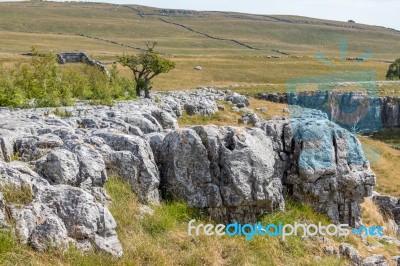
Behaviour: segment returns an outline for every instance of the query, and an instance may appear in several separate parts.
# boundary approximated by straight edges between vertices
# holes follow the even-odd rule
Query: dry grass
[[[231,111],[231,108],[235,105],[231,105],[224,102],[220,102],[219,105],[225,106],[225,110],[221,111],[218,111],[214,114],[210,116],[196,115],[191,116],[184,113],[183,116],[178,119],[179,126],[207,125],[228,126],[245,126],[239,123],[238,121],[245,112],[241,111],[237,112]],[[250,98],[248,108],[252,109],[261,119],[268,119],[275,115],[280,116],[287,116],[289,115],[282,110],[288,106],[285,104],[276,103],[260,100],[254,98]],[[255,109],[261,107],[265,107],[268,109],[266,113],[257,110]]]
[[[9,185],[4,186],[0,186],[0,190],[3,194],[4,199],[7,203],[21,205],[21,204],[25,205],[31,203],[33,199],[33,196],[32,191],[30,186],[26,184],[22,184],[20,187]]]
[[[360,137],[360,142],[361,140],[368,159],[368,156],[373,170],[377,176],[377,185],[376,189],[379,193],[388,194],[394,196],[400,197],[400,178],[398,166],[400,165],[400,151],[389,147],[386,143],[379,141],[373,140],[367,137]]]

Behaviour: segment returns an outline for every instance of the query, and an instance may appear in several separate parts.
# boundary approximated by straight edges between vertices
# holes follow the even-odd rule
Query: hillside
[[[26,59],[19,55],[28,51],[33,44],[41,50],[66,51],[78,50],[85,51],[98,59],[110,62],[115,60],[117,54],[137,52],[137,48],[142,48],[147,40],[158,41],[158,51],[174,58],[178,66],[173,72],[158,79],[155,84],[156,89],[176,89],[194,87],[201,85],[262,84],[283,84],[290,78],[331,73],[333,69],[314,59],[318,51],[328,56],[336,63],[341,64],[338,40],[345,37],[349,43],[347,57],[360,57],[368,50],[372,51],[372,57],[358,67],[362,69],[375,69],[378,79],[384,79],[389,62],[397,58],[400,50],[400,32],[382,27],[293,16],[256,15],[226,12],[203,12],[184,10],[167,10],[134,5],[118,5],[93,3],[20,2],[0,3],[0,59],[5,65]],[[203,71],[193,71],[195,65],[203,66]],[[353,69],[353,61],[346,61],[345,65]]]

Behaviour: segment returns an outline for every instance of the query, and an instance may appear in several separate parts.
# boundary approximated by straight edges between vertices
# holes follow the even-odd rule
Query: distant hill
[[[202,12],[189,10],[163,9],[134,5],[118,5],[97,3],[57,2],[8,2],[0,4],[0,25],[1,37],[0,44],[3,50],[25,50],[27,45],[34,40],[47,43],[60,41],[77,49],[90,43],[96,43],[95,49],[99,51],[107,47],[113,47],[118,50],[118,44],[112,44],[94,39],[85,40],[81,35],[113,41],[135,47],[142,47],[145,40],[156,40],[164,52],[174,54],[188,54],[197,52],[191,50],[206,49],[216,50],[223,49],[230,50],[229,54],[239,50],[262,50],[274,55],[284,53],[305,55],[314,54],[316,49],[323,49],[328,50],[336,48],[337,38],[346,37],[352,45],[349,51],[361,53],[367,47],[380,56],[387,58],[391,58],[400,51],[400,32],[382,27],[354,23],[323,20],[303,17],[290,16],[257,15],[227,12]],[[7,35],[15,36],[18,32],[18,39],[8,44]],[[55,34],[44,38],[30,35],[27,33],[46,34]],[[62,35],[57,38],[53,35]]]
[[[27,52],[33,44],[43,50],[66,51],[85,51],[98,58],[111,61],[119,54],[135,52],[138,48],[142,48],[147,40],[158,41],[157,49],[164,54],[175,57],[177,62],[177,69],[167,75],[171,84],[163,83],[167,86],[185,87],[203,84],[260,83],[284,83],[287,78],[303,76],[302,67],[308,70],[317,69],[314,74],[320,74],[321,65],[308,66],[300,58],[307,57],[318,63],[315,57],[317,51],[337,59],[340,55],[338,40],[345,37],[349,44],[347,57],[361,57],[366,50],[371,50],[379,78],[383,79],[388,63],[400,56],[400,32],[392,29],[349,22],[332,21],[296,16],[258,15],[229,12],[202,12],[190,10],[164,9],[135,5],[119,5],[100,3],[58,2],[0,2],[0,59],[4,63],[15,61],[14,55]],[[267,58],[284,58],[289,56],[291,61],[285,61],[284,65],[275,65],[275,72],[264,70],[272,65],[265,63]],[[203,70],[185,80],[172,76],[178,73],[182,76],[199,64],[206,66]],[[229,70],[232,75],[225,74]],[[239,67],[242,71],[236,72]]]

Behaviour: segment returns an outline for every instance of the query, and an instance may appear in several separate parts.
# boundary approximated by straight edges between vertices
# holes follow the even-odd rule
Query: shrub
[[[0,68],[0,106],[19,107],[56,107],[73,105],[75,99],[88,100],[95,104],[101,104],[112,105],[114,100],[135,99],[135,86],[133,81],[120,77],[118,72],[115,66],[112,67],[110,78],[98,68],[92,66],[81,64],[76,64],[74,68],[66,67],[60,67],[54,53],[40,54],[33,48],[31,61],[26,64],[18,64],[12,69],[8,69]]]
[[[386,78],[389,80],[396,80],[400,79],[400,58],[394,62],[394,63],[390,65],[388,70],[387,73]]]

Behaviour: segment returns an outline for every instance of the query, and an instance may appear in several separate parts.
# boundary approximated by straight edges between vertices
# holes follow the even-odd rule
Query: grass
[[[105,187],[113,200],[110,209],[118,224],[117,231],[124,250],[124,257],[119,259],[98,252],[84,254],[72,248],[68,252],[54,251],[43,253],[36,253],[28,247],[16,242],[11,234],[0,230],[0,263],[15,265],[154,265],[228,265],[236,264],[245,265],[345,265],[346,261],[326,255],[321,250],[326,243],[322,244],[313,238],[290,237],[283,241],[276,237],[266,237],[256,236],[250,241],[246,241],[243,237],[215,236],[207,237],[203,235],[197,236],[187,236],[187,224],[192,219],[196,219],[196,223],[213,223],[203,214],[179,202],[166,202],[153,206],[154,215],[141,215],[139,210],[140,204],[128,184],[117,177],[113,176],[107,182]],[[296,221],[328,224],[329,220],[326,216],[316,213],[308,206],[292,202],[288,200],[286,212],[267,215],[262,219],[263,223],[292,223]],[[370,255],[360,239],[353,237],[346,239],[340,239],[332,238],[328,244],[337,246],[342,242],[348,242],[359,247],[365,256]],[[382,252],[387,257],[398,252],[398,248],[386,245]],[[369,221],[376,222],[380,219],[373,216]],[[316,256],[322,258],[317,261]]]
[[[371,167],[377,176],[377,185],[376,189],[379,193],[388,194],[394,196],[400,197],[400,181],[398,168],[397,168],[400,163],[400,151],[390,147],[385,143],[381,141],[374,140],[370,138],[361,136],[359,138],[366,152],[367,157],[371,163]]]
[[[0,192],[2,192],[5,201],[10,204],[25,205],[31,203],[33,199],[33,196],[32,191],[29,185],[23,184],[19,187],[18,187],[10,185],[6,185],[0,186]]]
[[[59,108],[54,108],[56,109],[52,110],[45,111],[44,115],[46,116],[50,116],[48,115],[53,114],[59,117],[66,118],[68,118],[72,116],[72,112],[69,111],[65,109]]]
[[[373,134],[372,137],[373,139],[382,141],[390,145],[400,148],[400,130],[398,129],[384,129],[380,131]]]

